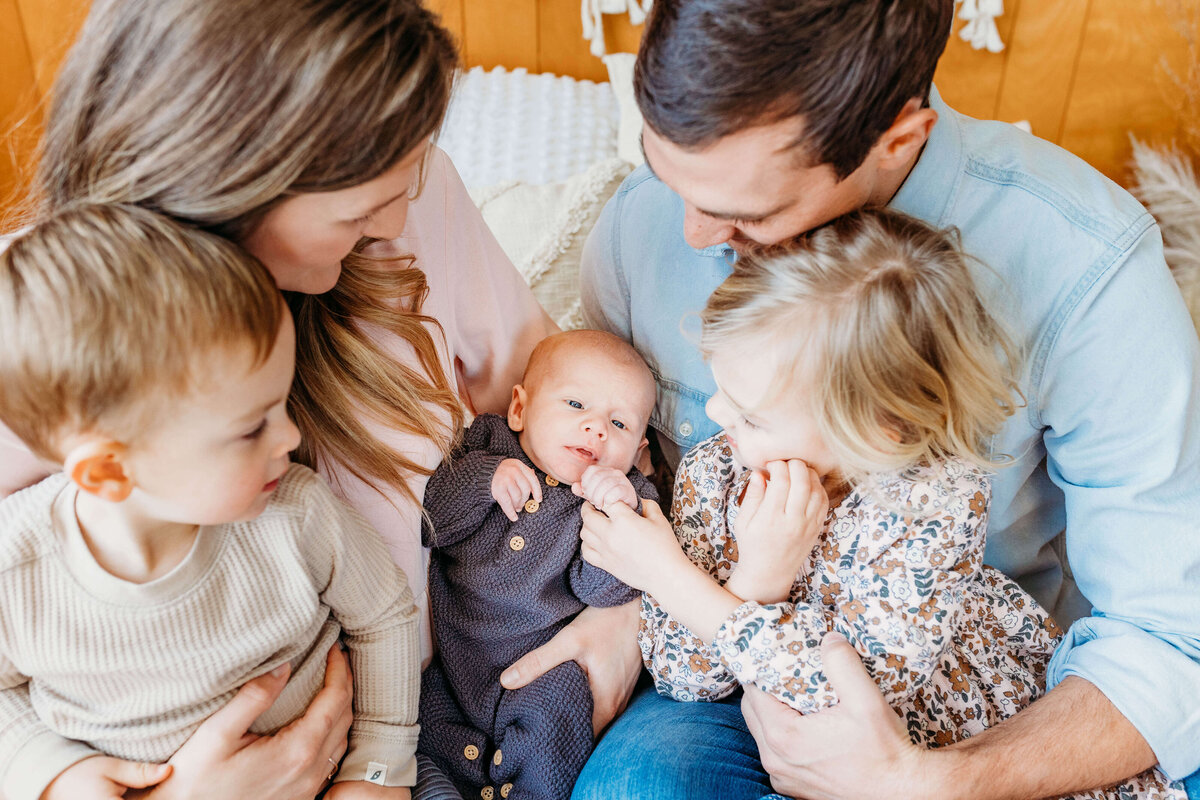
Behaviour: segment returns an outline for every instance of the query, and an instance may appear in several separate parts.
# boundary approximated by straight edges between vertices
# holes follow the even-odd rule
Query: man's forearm
[[[970,798],[974,800],[1019,800],[1059,796],[1118,783],[1153,766],[1158,759],[1139,732],[1093,684],[1079,677],[1068,677],[1050,693],[1015,716],[967,740],[940,750],[930,751],[926,766],[933,768],[938,798]]]

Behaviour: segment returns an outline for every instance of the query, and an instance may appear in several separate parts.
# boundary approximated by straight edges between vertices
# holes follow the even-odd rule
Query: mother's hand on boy
[[[259,736],[248,732],[254,721],[274,703],[287,681],[287,668],[260,676],[244,685],[228,704],[204,721],[168,762],[175,768],[169,778],[151,790],[125,795],[160,800],[183,798],[230,798],[236,800],[311,800],[324,787],[330,772],[330,762],[338,763],[347,750],[347,736],[353,717],[352,700],[353,686],[347,657],[336,644],[328,653],[324,685],[312,701],[304,715],[271,736]]]
[[[890,797],[932,797],[943,796],[922,782],[932,780],[927,763],[930,753],[912,744],[902,720],[888,704],[851,645],[838,634],[827,634],[822,642],[823,669],[839,698],[838,706],[805,716],[750,685],[745,690],[741,708],[749,730],[758,744],[762,763],[770,776],[773,789],[783,794],[815,800]]]
[[[551,669],[573,659],[586,673],[593,700],[593,728],[595,737],[624,710],[631,696],[642,667],[641,655],[636,638],[639,623],[640,601],[636,600],[623,605],[609,608],[587,607],[546,644],[528,653],[501,674],[501,683],[507,689],[516,689],[528,684]]]
[[[622,503],[612,504],[605,514],[588,502],[582,506],[581,554],[587,562],[606,571],[629,586],[653,594],[652,581],[666,573],[665,566],[675,559],[687,561],[675,537],[672,526],[656,503],[648,502],[642,504],[641,515]]]

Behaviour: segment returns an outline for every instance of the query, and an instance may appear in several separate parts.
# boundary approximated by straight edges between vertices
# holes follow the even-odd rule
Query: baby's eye
[[[581,409],[583,408],[582,404],[578,401],[574,400],[567,400],[568,405],[573,408],[577,409]]]
[[[740,418],[741,423],[746,427],[752,429],[757,429],[759,426],[744,416]]]
[[[615,420],[611,420],[612,424],[619,429],[625,430],[626,426],[623,422],[613,419]]]
[[[253,430],[243,435],[242,439],[251,440],[256,440],[262,435],[265,430],[267,423],[264,418]]]

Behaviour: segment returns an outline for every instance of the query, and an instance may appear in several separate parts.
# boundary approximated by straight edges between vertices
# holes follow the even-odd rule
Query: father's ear
[[[113,502],[121,502],[131,494],[134,484],[127,467],[127,449],[123,444],[103,437],[85,439],[73,445],[64,462],[64,471],[80,489],[101,499]]]
[[[930,108],[922,106],[918,99],[912,98],[903,108],[893,123],[876,144],[875,148],[880,148],[880,158],[878,165],[882,170],[902,168],[917,155],[926,142],[938,117],[937,112]]]
[[[518,384],[513,387],[512,398],[508,409],[507,420],[509,428],[515,432],[521,432],[524,428],[524,419],[527,407],[527,393],[523,385]]]

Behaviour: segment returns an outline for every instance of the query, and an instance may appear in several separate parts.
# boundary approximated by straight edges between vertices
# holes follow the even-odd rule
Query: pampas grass
[[[1132,137],[1134,190],[1133,191],[1159,223],[1163,236],[1166,260],[1183,293],[1193,320],[1200,330],[1200,189],[1194,164],[1187,154],[1175,147],[1159,151]]]

